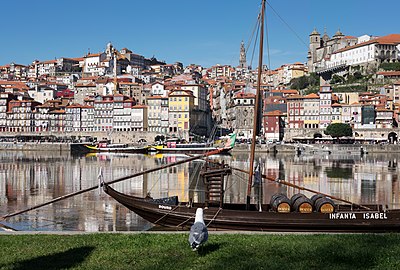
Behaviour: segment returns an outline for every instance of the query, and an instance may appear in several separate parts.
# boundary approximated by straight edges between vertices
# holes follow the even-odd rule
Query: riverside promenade
[[[320,151],[324,151],[334,155],[339,154],[343,155],[350,154],[360,154],[362,148],[365,153],[400,153],[400,145],[396,144],[321,144],[295,144],[266,144],[256,145],[256,152],[275,153],[296,153],[300,149],[304,153],[311,153]],[[70,147],[71,143],[33,142],[0,142],[0,151],[46,151],[63,152],[67,153],[70,152]],[[236,144],[232,151],[233,152],[246,152],[250,151],[250,144]]]
[[[400,145],[394,144],[305,144],[290,143],[286,144],[266,144],[256,145],[256,152],[279,153],[296,153],[300,149],[304,153],[314,153],[323,152],[333,154],[333,155],[338,154],[342,155],[351,154],[360,154],[362,150],[365,153],[400,153]],[[234,152],[245,152],[250,151],[250,145],[246,144],[238,144],[231,150]]]

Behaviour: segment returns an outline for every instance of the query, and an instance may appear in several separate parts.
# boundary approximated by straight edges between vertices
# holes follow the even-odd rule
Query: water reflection
[[[56,197],[94,186],[98,184],[98,176],[100,168],[106,181],[112,180],[186,158],[184,155],[156,155],[152,156],[135,154],[93,154],[79,157],[49,152],[24,152],[0,152],[0,214],[3,215],[44,203]],[[394,208],[399,208],[399,185],[397,177],[398,171],[397,163],[398,155],[338,156],[339,155],[317,156],[274,155],[261,154],[256,156],[256,160],[261,160],[263,164],[263,173],[273,178],[280,179],[339,197],[357,203],[382,203]],[[21,230],[68,230],[91,231],[114,231],[147,230],[153,226],[119,204],[99,190],[95,190],[7,219],[6,224]],[[177,195],[182,202],[191,199],[195,201],[204,201],[204,185],[198,177],[203,161],[195,161],[113,184],[115,188],[126,193],[144,196],[149,193],[155,198]],[[235,171],[226,181],[225,201],[230,202],[245,202],[247,187],[247,175],[241,172]],[[252,200],[258,200],[261,193],[263,202],[267,203],[271,195],[277,192],[284,192],[290,196],[300,191],[294,188],[290,188],[271,182],[263,183],[262,189],[253,196]],[[247,153],[236,153],[231,156],[220,156],[213,159],[224,160],[234,167],[245,169],[250,165]]]

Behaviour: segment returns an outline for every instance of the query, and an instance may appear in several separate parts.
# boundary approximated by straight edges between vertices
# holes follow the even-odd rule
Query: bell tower
[[[243,40],[241,43],[240,52],[239,67],[243,69],[246,69],[247,67],[246,54]]]
[[[310,39],[308,40],[310,41],[309,46],[308,57],[307,55],[308,61],[308,67],[311,72],[315,71],[314,68],[314,63],[318,62],[317,61],[317,47],[318,49],[321,45],[321,37],[319,33],[315,28],[312,33],[309,36]]]

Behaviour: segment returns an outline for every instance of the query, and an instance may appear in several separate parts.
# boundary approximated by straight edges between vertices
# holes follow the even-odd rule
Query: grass
[[[193,252],[189,246],[187,240],[188,234],[143,233],[135,234],[99,234],[67,235],[0,235],[0,269],[108,269],[170,269],[306,269],[400,269],[400,234],[344,234],[312,235],[232,234],[210,234],[208,242],[197,252]]]

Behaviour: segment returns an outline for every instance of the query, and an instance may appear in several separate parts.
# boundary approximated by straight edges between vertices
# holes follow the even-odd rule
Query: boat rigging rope
[[[191,221],[189,220],[195,218],[195,215],[194,215],[190,217],[181,223],[177,225],[176,226],[176,227],[180,227],[187,223],[189,221]]]
[[[260,27],[259,28],[260,22],[260,20],[258,20],[257,31],[255,40],[253,48],[252,55],[250,63],[250,67],[252,64],[253,60],[256,49],[256,47],[258,39]]]
[[[300,42],[304,44],[307,48],[308,50],[308,45],[306,43],[296,32],[279,14],[275,9],[271,6],[270,1],[266,1],[267,4],[271,9],[277,16],[289,29],[299,40]]]
[[[233,180],[231,184],[225,188],[224,192],[225,192],[231,189],[234,185],[235,184],[236,184],[238,180],[242,181],[242,183],[247,183],[247,180],[237,174],[232,173],[232,175],[236,176],[235,180]]]
[[[265,25],[266,42],[267,44],[267,52],[268,64],[267,69],[271,69],[271,64],[270,49],[269,42],[268,21],[268,16],[266,16]],[[267,12],[267,9],[266,10]]]
[[[157,183],[161,180],[161,177],[162,169],[158,175],[158,179],[155,181],[154,182],[150,189],[149,188],[148,193],[152,193],[151,192]]]
[[[249,39],[248,40],[247,46],[246,46],[245,50],[246,58],[248,53],[249,48],[253,41],[254,35],[255,37],[255,33],[256,29],[258,32],[259,27],[260,15],[259,16],[258,14],[256,22],[253,29]],[[251,59],[250,66],[252,66],[252,61]],[[257,42],[256,40],[255,43]],[[258,13],[260,14],[260,12]],[[253,57],[252,58],[253,60]]]
[[[206,226],[208,227],[216,218],[218,214],[222,211],[223,208],[219,208],[215,215],[213,217]]]
[[[177,205],[172,209],[165,214],[154,222],[152,223],[156,224],[167,216],[171,213],[175,211],[180,205],[181,207],[181,203],[177,203],[179,204]]]

